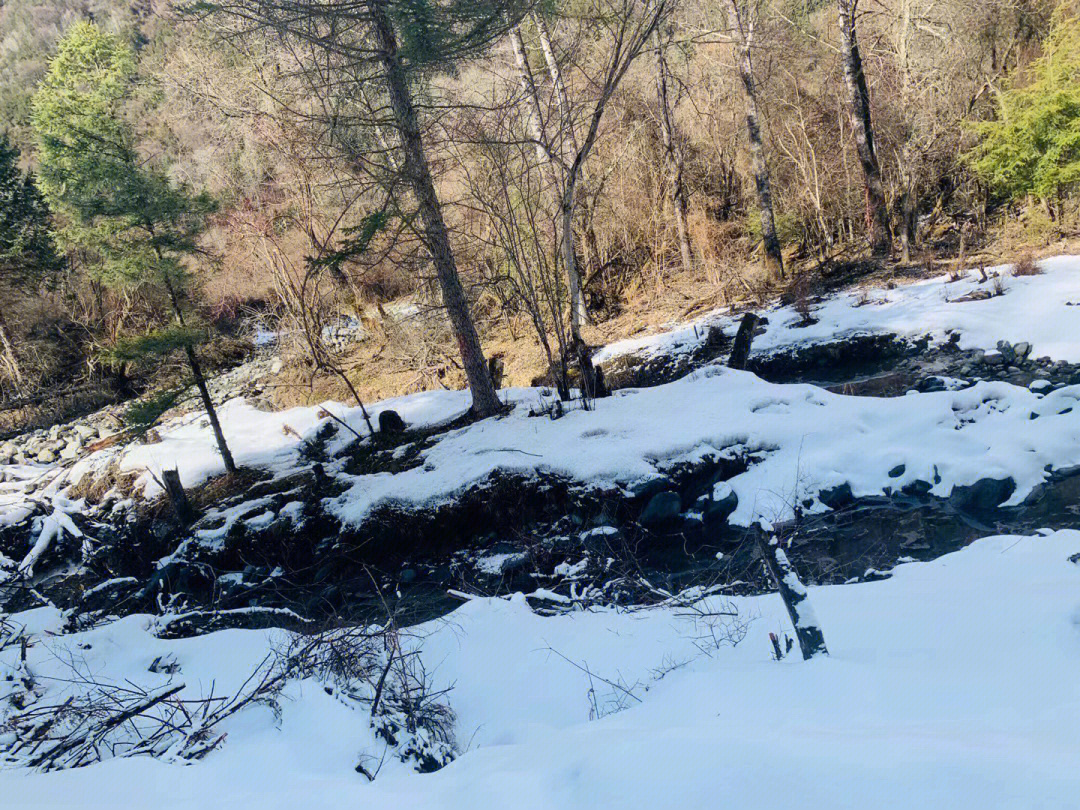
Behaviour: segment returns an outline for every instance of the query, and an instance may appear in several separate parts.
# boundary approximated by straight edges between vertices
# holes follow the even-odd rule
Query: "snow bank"
[[[1080,568],[1066,559],[1080,551],[1080,532],[1066,531],[1039,537],[990,537],[934,562],[900,565],[889,581],[809,589],[830,645],[831,657],[804,663],[796,656],[773,662],[768,632],[792,632],[778,595],[736,600],[741,614],[754,620],[744,642],[704,658],[693,645],[699,630],[683,610],[662,609],[634,612],[597,611],[541,619],[521,600],[475,599],[425,630],[424,657],[440,682],[455,685],[449,697],[458,717],[458,737],[470,749],[438,773],[422,776],[388,764],[373,784],[352,770],[360,753],[373,754],[365,717],[344,707],[313,683],[294,684],[278,715],[257,705],[230,719],[224,748],[188,768],[138,758],[48,775],[0,771],[0,793],[11,808],[56,807],[110,810],[117,807],[203,808],[410,807],[481,810],[512,806],[526,810],[705,808],[721,803],[749,810],[851,808],[1074,808],[1080,791],[1078,727],[1080,723]],[[155,687],[169,677],[146,672],[155,656],[173,655],[185,682],[227,693],[264,655],[271,636],[260,631],[226,631],[183,641],[156,640],[145,632],[146,617],[134,617],[31,649],[32,663],[46,676],[70,651],[101,675]],[[18,616],[40,634],[55,626],[59,619],[48,609]],[[616,687],[634,694],[616,712]],[[0,654],[0,668],[12,665],[15,649]],[[610,709],[594,720],[597,704]]]
[[[974,273],[960,281],[950,283],[947,276],[899,286],[891,290],[878,289],[838,294],[813,307],[814,324],[801,327],[802,317],[790,306],[766,310],[769,321],[765,333],[754,340],[754,354],[781,351],[799,344],[832,341],[863,333],[890,333],[913,338],[927,335],[940,340],[952,331],[960,334],[960,348],[992,350],[999,340],[1032,343],[1032,356],[1044,356],[1073,363],[1080,362],[1080,256],[1060,256],[1039,261],[1044,274],[1020,278],[1009,275],[1011,264],[987,269],[987,273],[1004,275],[1004,295],[983,300],[958,300],[977,291],[991,292],[992,282],[980,283]],[[615,342],[603,348],[595,357],[600,364],[619,355],[634,354],[645,357],[691,351],[703,342],[712,324],[733,335],[739,319],[713,312],[689,324],[675,325],[663,333]]]

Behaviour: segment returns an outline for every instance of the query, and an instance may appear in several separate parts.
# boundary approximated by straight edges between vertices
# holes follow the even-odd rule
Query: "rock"
[[[606,525],[597,527],[581,533],[579,538],[582,545],[586,550],[595,554],[611,553],[615,549],[621,548],[622,542],[622,533],[617,527]]]
[[[641,499],[650,498],[658,492],[671,487],[673,483],[667,476],[656,474],[633,482],[626,487],[632,497]]]
[[[53,450],[46,448],[39,451],[35,457],[35,460],[40,463],[49,464],[56,462],[56,455]]]
[[[995,366],[1005,365],[1006,361],[1004,355],[999,351],[986,352],[983,358],[983,361],[986,365]]]
[[[1010,497],[1016,488],[1015,481],[1010,477],[1002,479],[996,479],[987,477],[979,480],[970,486],[954,487],[951,498],[959,504],[961,508],[978,511],[989,511],[996,508]]]
[[[59,455],[62,460],[72,460],[78,457],[82,448],[80,443],[76,440],[71,440],[64,448],[60,450]]]
[[[73,432],[84,441],[98,437],[98,431],[95,427],[88,425],[81,424],[73,426]]]
[[[417,577],[417,573],[415,569],[411,568],[404,568],[399,575],[399,582],[403,584],[409,584],[415,581]]]
[[[283,361],[281,357],[275,356],[271,362],[270,367],[270,373],[274,375],[278,374],[282,371],[283,367]]]
[[[407,429],[407,425],[399,414],[395,410],[388,409],[380,412],[378,416],[379,432],[387,434],[399,434],[403,432]]]
[[[639,517],[639,523],[647,527],[653,527],[661,525],[674,519],[680,514],[682,504],[680,495],[672,490],[665,490],[656,494],[651,498]]]
[[[897,478],[901,476],[905,473],[906,469],[906,465],[902,464],[898,464],[892,468],[888,471],[888,476],[891,478]]]
[[[1036,378],[1031,381],[1029,385],[1029,389],[1035,392],[1044,392],[1053,387],[1049,380],[1042,378]]]
[[[1024,360],[1030,355],[1032,348],[1031,344],[1027,342],[1021,342],[1014,345],[1015,354],[1019,359]]]
[[[820,501],[831,509],[838,509],[853,502],[854,498],[850,484],[846,482],[835,487],[821,491],[818,496]]]
[[[703,513],[704,518],[711,521],[721,521],[726,522],[727,518],[738,508],[738,496],[726,482],[718,482],[713,487],[711,495],[704,506]]]
[[[997,349],[1003,359],[1004,363],[1009,364],[1013,363],[1017,358],[1017,353],[1014,347],[1006,341],[1002,340],[997,342]]]

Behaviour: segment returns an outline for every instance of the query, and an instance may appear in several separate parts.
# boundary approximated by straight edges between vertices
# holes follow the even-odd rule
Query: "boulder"
[[[652,496],[639,518],[639,523],[647,527],[655,527],[671,521],[678,517],[681,511],[682,504],[680,495],[672,490],[664,490]]]
[[[853,502],[854,498],[850,483],[846,482],[837,486],[820,491],[819,496],[819,500],[831,509],[838,509]]]
[[[999,479],[986,477],[969,486],[963,486],[953,487],[952,498],[961,508],[976,511],[989,511],[996,508],[1010,497],[1016,488],[1015,481],[1010,477]]]
[[[712,491],[703,508],[703,515],[705,519],[712,521],[725,521],[738,508],[738,496],[726,482],[717,482],[713,487]]]
[[[378,416],[379,432],[386,434],[398,434],[403,432],[407,429],[407,425],[400,415],[394,410],[388,409],[380,412]]]

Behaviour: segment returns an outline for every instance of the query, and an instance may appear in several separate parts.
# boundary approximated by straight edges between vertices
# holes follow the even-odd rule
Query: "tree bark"
[[[739,71],[744,90],[749,147],[760,214],[763,248],[763,262],[770,277],[780,279],[784,277],[782,250],[776,231],[769,170],[760,129],[756,84],[751,53],[754,30],[753,19],[738,6],[738,0],[728,0],[739,53]]]
[[[448,232],[425,153],[418,121],[404,69],[399,57],[396,37],[382,0],[368,0],[368,9],[371,17],[375,43],[390,103],[401,139],[402,171],[417,201],[419,215],[424,229],[424,242],[433,260],[443,299],[457,342],[473,400],[472,409],[476,415],[485,418],[501,411],[501,405],[489,374],[450,243]]]
[[[193,512],[189,500],[180,480],[178,469],[162,469],[162,481],[176,518],[185,526],[191,524],[193,517]]]
[[[664,49],[664,45],[658,32],[656,37],[657,55],[657,75],[656,80],[660,114],[661,134],[669,177],[671,199],[675,215],[682,266],[685,271],[693,268],[693,257],[689,234],[686,193],[684,179],[684,163],[681,149],[676,146],[668,86],[669,69]]]
[[[534,76],[528,62],[520,26],[515,26],[510,32],[510,39],[519,76],[519,80],[528,108],[528,119],[530,135],[535,141],[535,148],[538,162],[552,170],[554,180],[555,170],[544,131],[542,113]]]
[[[567,276],[570,305],[571,344],[582,345],[581,329],[583,324],[589,322],[584,296],[584,287],[574,248],[573,223],[577,200],[577,184],[582,162],[579,158],[583,151],[578,142],[561,69],[555,56],[546,22],[541,14],[534,13],[533,18],[537,28],[541,45],[559,108],[561,117],[559,152],[560,157],[565,167],[567,153],[574,154],[574,164],[564,171],[560,216],[561,227],[560,248]],[[587,142],[585,153],[591,148],[591,142]]]
[[[786,555],[779,545],[769,545],[761,532],[755,532],[756,542],[760,553],[772,579],[777,586],[794,628],[804,660],[808,660],[818,655],[828,655],[822,632],[815,615],[808,601],[807,593]]]
[[[197,359],[194,347],[188,345],[186,349],[187,358],[209,420],[221,456],[227,473],[233,474],[238,470],[230,450],[227,444],[200,365]]]
[[[841,52],[857,151],[864,176],[865,204],[865,214],[872,252],[876,255],[887,255],[890,250],[889,220],[880,169],[875,148],[869,94],[864,72],[857,36],[856,23],[858,0],[838,0],[839,19],[842,41]]]
[[[0,312],[0,340],[8,369],[15,384],[17,392],[22,388],[23,380],[23,376],[20,363],[14,349],[14,343],[11,337],[10,332],[2,312]]]
[[[741,370],[745,369],[748,360],[755,331],[759,319],[753,312],[746,312],[743,317],[737,332],[728,362],[730,368]]]
[[[206,381],[193,346],[189,344],[185,346],[185,351],[191,371],[209,420],[226,472],[232,475],[238,471],[236,465],[223,433]],[[164,282],[172,304],[176,321],[181,326],[185,326],[183,311],[177,291],[166,275]],[[161,251],[155,247],[159,262],[163,259]],[[148,229],[153,236],[153,229],[151,225]]]

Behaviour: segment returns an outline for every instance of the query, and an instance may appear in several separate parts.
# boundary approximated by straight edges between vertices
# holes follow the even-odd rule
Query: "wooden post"
[[[758,321],[757,315],[748,311],[743,317],[736,335],[728,364],[730,368],[741,370],[745,368],[749,355],[754,334]]]
[[[174,513],[179,521],[186,526],[194,520],[194,513],[180,480],[178,469],[162,469],[162,481]]]
[[[758,549],[772,578],[777,586],[794,628],[804,660],[808,660],[819,654],[828,655],[822,632],[808,599],[807,592],[786,555],[779,545],[769,545],[761,532],[755,532]]]

